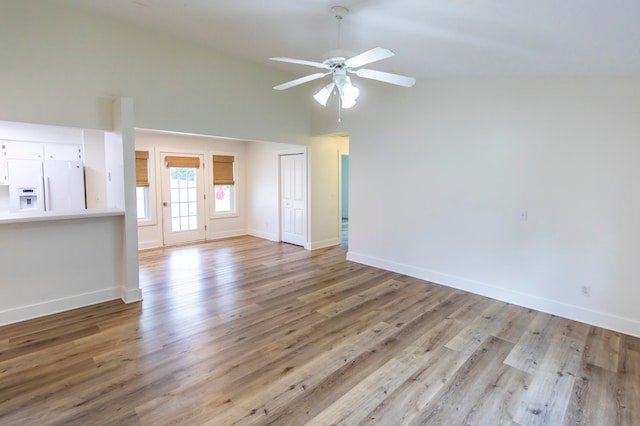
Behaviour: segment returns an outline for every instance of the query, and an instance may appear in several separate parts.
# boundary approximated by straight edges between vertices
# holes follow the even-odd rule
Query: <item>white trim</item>
[[[248,235],[253,236],[264,239],[276,242],[280,242],[279,236],[278,234],[270,233],[265,232],[253,229],[249,229],[247,233]]]
[[[237,229],[235,230],[230,230],[219,232],[213,232],[207,233],[207,241],[235,237],[247,235],[247,229]]]
[[[435,271],[356,253],[349,251],[347,255],[347,260],[399,273],[476,294],[524,307],[555,315],[638,337],[640,337],[640,321],[582,307],[511,290],[472,280]]]
[[[139,289],[131,289],[129,290],[123,289],[121,296],[121,300],[126,304],[142,301],[142,290],[138,288]]]
[[[139,241],[138,246],[138,250],[142,250],[156,248],[162,247],[162,245],[161,241],[157,240],[153,240],[149,241]]]
[[[308,154],[308,147],[306,146],[302,146],[298,148],[290,148],[278,150],[277,153],[278,157],[282,155],[289,155],[304,154]]]
[[[236,212],[232,213],[218,213],[213,215],[215,216],[211,216],[210,219],[211,220],[221,219],[230,218],[240,217],[240,214]],[[212,196],[215,197],[215,196],[216,195]]]
[[[113,287],[88,293],[80,294],[38,303],[0,311],[0,326],[40,317],[96,304],[121,298],[119,287]],[[134,290],[129,290],[130,293],[140,291],[138,288]]]
[[[319,241],[313,242],[309,244],[309,250],[315,250],[324,248],[328,247],[337,246],[341,244],[341,237],[337,237],[339,238],[333,238],[321,241]]]
[[[342,197],[343,199],[342,188],[343,171],[342,168],[342,154],[340,148],[337,151],[337,170],[338,174],[337,181],[338,188],[337,189],[337,195],[338,199],[337,208],[337,233],[340,240],[342,233]]]

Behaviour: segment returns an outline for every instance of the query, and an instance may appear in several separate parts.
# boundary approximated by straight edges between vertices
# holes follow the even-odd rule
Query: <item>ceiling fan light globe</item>
[[[354,86],[349,82],[344,85],[343,89],[344,97],[350,98],[351,99],[355,102],[359,96],[360,92],[358,88]]]
[[[332,82],[327,85],[314,94],[314,98],[317,102],[323,106],[326,106],[328,99],[330,96],[332,92],[334,87],[334,83]]]
[[[346,96],[343,95],[341,98],[341,108],[346,109],[348,109],[352,107],[356,104],[356,100],[354,98],[350,98]]]

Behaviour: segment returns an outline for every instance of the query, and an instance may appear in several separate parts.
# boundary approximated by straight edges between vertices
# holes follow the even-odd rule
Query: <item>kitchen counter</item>
[[[49,221],[75,219],[91,218],[115,216],[119,216],[124,215],[124,210],[112,208],[110,209],[91,209],[57,212],[44,212],[40,211],[36,212],[6,213],[0,213],[0,225],[7,224],[32,222]]]
[[[121,298],[123,294],[124,270],[125,259],[123,255],[125,217],[124,212],[118,209],[90,209],[85,210],[62,212],[16,213],[0,215],[0,325],[8,324],[67,310]]]

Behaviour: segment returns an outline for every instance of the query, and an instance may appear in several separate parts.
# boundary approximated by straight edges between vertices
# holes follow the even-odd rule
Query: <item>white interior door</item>
[[[162,211],[163,233],[163,244],[168,245],[205,240],[205,188],[203,174],[203,156],[196,154],[187,154],[161,153],[162,165]],[[194,159],[198,159],[196,166]]]
[[[280,155],[281,181],[281,241],[289,243],[304,246],[307,240],[307,177],[306,154]]]

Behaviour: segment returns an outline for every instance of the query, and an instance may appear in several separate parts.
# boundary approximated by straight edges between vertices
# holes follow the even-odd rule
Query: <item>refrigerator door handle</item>
[[[50,203],[50,183],[49,178],[47,175],[45,178],[45,198],[45,211],[50,211],[51,208]]]

